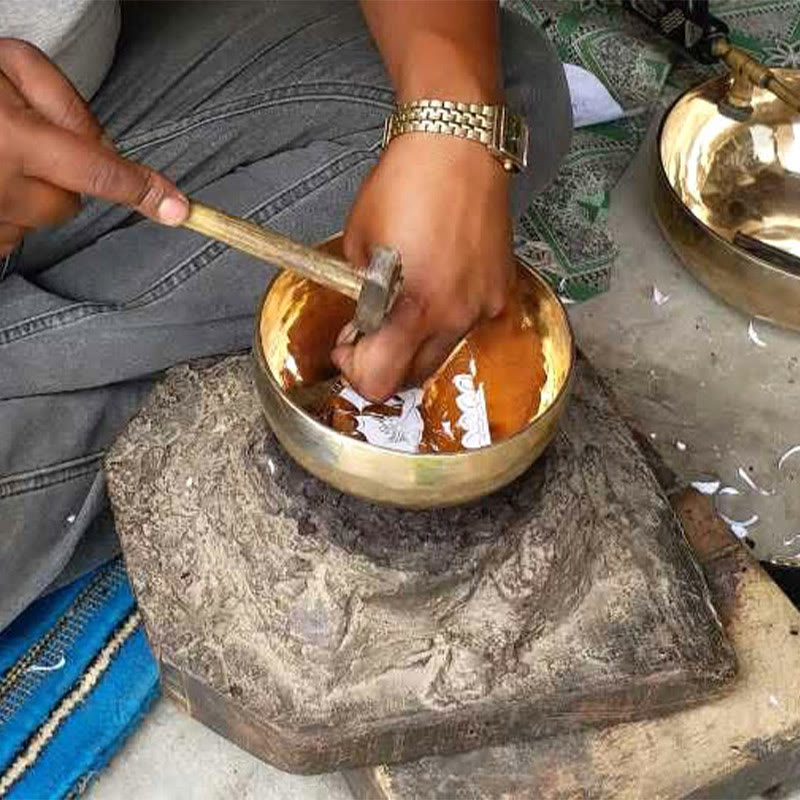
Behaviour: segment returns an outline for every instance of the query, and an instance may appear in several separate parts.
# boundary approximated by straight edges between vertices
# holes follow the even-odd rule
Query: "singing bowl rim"
[[[576,358],[575,338],[565,308],[549,284],[536,272],[517,260],[518,266],[527,271],[543,294],[558,312],[560,331],[566,337],[568,357],[564,377],[550,404],[517,433],[487,447],[455,453],[424,454],[394,451],[348,437],[330,428],[293,402],[283,390],[267,363],[261,340],[261,319],[265,303],[279,272],[271,282],[259,303],[253,339],[256,384],[263,411],[274,434],[289,455],[310,473],[341,491],[377,503],[411,509],[420,509],[452,506],[478,499],[502,488],[521,474],[540,456],[555,434],[571,388]],[[326,456],[327,443],[335,453],[347,449],[348,456],[363,456],[369,462],[380,462],[380,478],[366,478],[331,464]],[[420,484],[419,477],[426,474],[437,476],[435,482]],[[317,446],[303,447],[303,442],[316,442]],[[322,245],[339,237],[333,236]]]
[[[656,168],[653,172],[653,187],[652,200],[656,220],[664,238],[678,256],[685,268],[707,289],[730,305],[749,315],[800,332],[800,277],[766,260],[745,251],[723,236],[699,218],[681,198],[667,173],[662,148],[665,128],[677,107],[698,98],[703,92],[730,79],[726,73],[712,78],[686,90],[673,101],[662,115],[653,145]],[[750,288],[766,280],[776,295],[780,294],[782,299],[773,304],[767,300],[769,293]],[[727,283],[714,279],[721,263],[732,278]],[[777,75],[800,77],[800,69],[774,69]],[[786,302],[786,291],[796,295],[797,303]],[[736,272],[742,273],[740,280],[736,279]],[[698,239],[697,232],[703,237]]]

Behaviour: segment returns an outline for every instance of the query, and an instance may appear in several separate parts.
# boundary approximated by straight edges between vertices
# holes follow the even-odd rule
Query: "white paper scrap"
[[[625,112],[601,81],[594,74],[579,66],[567,63],[564,68],[570,94],[573,116],[573,123],[575,128],[579,128],[611,121],[625,116]]]

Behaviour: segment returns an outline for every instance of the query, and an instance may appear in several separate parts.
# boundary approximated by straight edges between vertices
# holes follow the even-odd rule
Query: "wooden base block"
[[[307,772],[403,761],[659,715],[723,694],[735,673],[735,661],[703,579],[671,507],[631,435],[585,362],[578,364],[573,396],[560,432],[544,457],[511,486],[471,506],[414,513],[376,506],[342,495],[308,475],[286,456],[263,423],[247,358],[231,358],[206,368],[182,367],[170,373],[106,459],[109,488],[128,569],[153,648],[162,665],[164,689],[194,716],[258,756],[288,771]],[[409,793],[390,797],[429,797],[427,790]],[[509,771],[517,761],[496,762]]]

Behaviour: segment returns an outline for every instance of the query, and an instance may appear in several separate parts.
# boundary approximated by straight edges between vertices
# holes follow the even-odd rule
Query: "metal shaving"
[[[788,459],[794,455],[800,453],[800,444],[789,448],[780,458],[778,464],[778,469],[780,470]]]
[[[772,496],[775,494],[775,490],[766,490],[758,486],[749,475],[743,467],[738,467],[738,475],[750,488],[764,496]]]
[[[559,281],[557,291],[559,299],[563,304],[567,305],[576,303],[576,301],[567,294],[567,288],[566,286],[567,280],[566,276]]]
[[[40,672],[44,673],[48,672],[57,671],[63,668],[66,664],[66,660],[64,655],[62,655],[58,662],[52,665],[46,665],[34,664],[28,667],[26,671],[29,672]]]
[[[748,534],[748,528],[758,522],[760,518],[758,515],[752,515],[748,520],[742,521],[734,520],[721,513],[720,516],[728,525],[733,533],[740,539],[745,538]]]
[[[755,329],[754,321],[752,319],[749,324],[748,335],[751,341],[758,346],[764,348],[768,345],[761,339],[759,335]]]
[[[691,483],[692,487],[704,495],[714,495],[719,490],[721,483],[720,481],[696,481]]]
[[[669,301],[671,296],[660,291],[660,289],[655,285],[653,285],[652,290],[652,299],[656,306],[662,306]]]

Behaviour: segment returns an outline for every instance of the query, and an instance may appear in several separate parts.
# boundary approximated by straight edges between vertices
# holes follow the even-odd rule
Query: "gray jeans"
[[[139,407],[160,372],[185,360],[247,349],[257,300],[273,274],[270,267],[189,232],[160,227],[122,208],[90,200],[76,219],[57,229],[38,231],[27,239],[13,272],[0,281],[0,630],[40,594],[107,559],[118,549],[100,465],[104,452]],[[393,95],[378,54],[354,2],[125,3],[122,34],[113,68],[91,105],[122,154],[162,170],[191,196],[312,243],[341,229],[354,194],[377,157],[383,119],[392,106]],[[526,114],[532,131],[530,172],[514,180],[513,203],[516,214],[553,177],[571,137],[571,115],[564,73],[551,47],[533,26],[503,13],[503,56],[510,105]]]

